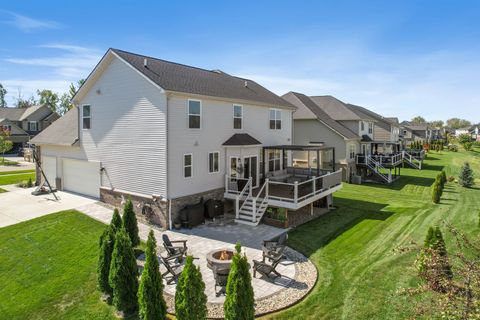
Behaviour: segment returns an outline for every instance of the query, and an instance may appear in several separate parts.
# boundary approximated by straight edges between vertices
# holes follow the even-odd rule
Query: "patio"
[[[165,256],[166,254],[162,244],[162,234],[167,234],[171,240],[187,240],[188,253],[195,257],[194,263],[199,266],[206,286],[205,291],[208,301],[208,318],[223,318],[223,309],[224,295],[217,296],[214,287],[215,283],[213,273],[207,266],[206,255],[213,250],[223,248],[234,249],[235,241],[240,241],[242,245],[242,253],[246,254],[252,267],[252,260],[262,260],[262,253],[261,249],[262,241],[276,237],[286,230],[263,225],[254,228],[244,225],[229,222],[222,225],[209,224],[190,229],[183,229],[179,231],[160,230],[139,222],[139,232],[141,240],[146,240],[150,229],[154,230],[158,246],[158,254]],[[288,247],[285,253],[286,258],[282,260],[276,270],[283,276],[270,280],[257,273],[257,277],[253,279],[253,271],[251,268],[252,284],[254,291],[257,315],[273,312],[296,303],[304,297],[313,287],[316,281],[317,273],[315,266],[306,257]],[[103,204],[95,203],[80,207],[77,209],[92,217],[105,223],[109,223],[113,210]],[[165,280],[165,297],[169,312],[174,312],[175,283],[168,285]],[[140,269],[144,262],[141,256],[138,261]],[[160,269],[162,273],[166,271],[165,267],[161,265]]]

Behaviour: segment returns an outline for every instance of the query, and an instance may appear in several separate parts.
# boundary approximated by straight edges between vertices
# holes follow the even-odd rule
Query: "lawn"
[[[477,226],[480,203],[479,179],[475,180],[478,187],[471,189],[460,188],[456,183],[448,183],[440,204],[436,205],[431,204],[431,192],[430,188],[438,171],[445,169],[447,176],[457,176],[461,165],[465,161],[469,161],[478,178],[480,174],[480,154],[478,149],[471,152],[433,152],[429,154],[423,170],[402,169],[402,177],[391,186],[375,185],[353,185],[345,184],[343,189],[335,194],[334,205],[338,208],[327,215],[300,227],[290,233],[289,240],[290,245],[310,257],[317,267],[319,274],[317,283],[313,291],[303,302],[292,308],[267,318],[283,319],[404,319],[413,317],[412,303],[405,297],[398,294],[396,290],[418,284],[418,279],[412,265],[415,259],[415,253],[394,253],[396,248],[410,246],[414,243],[421,244],[429,226],[449,221],[469,235],[478,237],[480,231]],[[453,249],[452,239],[445,233],[448,248]]]
[[[25,170],[18,170],[2,171],[0,172],[0,176],[5,175],[18,174],[23,173],[34,173],[35,171],[35,169],[27,169]]]
[[[75,211],[64,211],[0,229],[0,319],[115,319],[112,307],[108,306],[100,300],[100,295],[96,290],[96,267],[98,248],[98,239],[105,225]]]
[[[34,183],[35,179],[35,171],[28,171],[24,172],[23,170],[19,172],[12,171],[14,172],[4,172],[0,173],[0,185],[5,185],[16,184],[23,181],[27,181],[31,178]]]

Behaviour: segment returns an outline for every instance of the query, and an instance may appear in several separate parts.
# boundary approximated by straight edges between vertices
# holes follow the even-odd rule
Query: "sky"
[[[385,116],[395,116],[405,121],[419,114],[429,120],[445,120],[453,116],[480,123],[480,1],[406,1],[154,1],[82,1],[44,1],[0,1],[0,82],[8,90],[7,101],[11,106],[19,95],[27,98],[39,89],[50,89],[59,93],[67,91],[69,84],[87,76],[106,51],[112,47],[207,69],[220,69],[230,74],[252,79],[279,95],[292,91],[313,95],[332,95],[343,101],[364,106]]]

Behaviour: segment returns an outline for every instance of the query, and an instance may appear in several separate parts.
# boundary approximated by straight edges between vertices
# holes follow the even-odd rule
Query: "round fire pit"
[[[207,260],[207,265],[211,270],[212,268],[217,267],[223,269],[230,269],[230,267],[234,253],[233,249],[223,248],[221,249],[217,249],[212,251],[208,253],[206,258]]]

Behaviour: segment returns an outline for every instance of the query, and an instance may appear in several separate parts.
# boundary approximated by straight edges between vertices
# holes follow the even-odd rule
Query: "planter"
[[[280,220],[272,218],[266,217],[265,218],[264,216],[263,221],[266,225],[274,226],[273,227],[281,228],[285,229],[288,228],[288,220]]]

